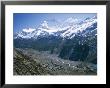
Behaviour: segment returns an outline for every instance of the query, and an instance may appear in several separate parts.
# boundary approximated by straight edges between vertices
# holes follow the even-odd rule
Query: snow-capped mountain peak
[[[47,21],[43,21],[43,24],[42,22],[38,28],[37,27],[38,32],[37,35],[43,34],[44,35],[46,34],[44,33],[49,34],[53,34],[53,33],[58,31],[60,29],[57,28],[48,26],[48,22]]]
[[[82,32],[88,28],[90,27],[91,29],[91,26],[97,22],[97,19],[95,15],[94,17],[90,18],[86,18],[85,20],[81,21],[78,20],[78,19],[71,17],[66,20],[63,22],[61,23],[63,24],[62,27],[58,27],[58,24],[55,28],[55,24],[54,26],[48,24],[50,23],[46,21],[43,21],[36,29],[32,28],[28,28],[27,30],[27,28],[22,30],[21,32],[17,33],[18,34],[14,37],[17,38],[28,38],[26,39],[31,38],[37,39],[38,36],[41,36],[39,37],[44,36],[42,37],[52,35],[57,36],[57,34],[61,36],[63,38],[73,38],[77,33]]]
[[[98,22],[97,21],[96,17],[92,17],[94,18],[87,18],[83,21],[82,22],[77,24],[77,25],[70,26],[67,31],[60,35],[63,37],[66,37],[73,38],[75,35],[76,34],[79,32],[81,32],[85,30],[87,29],[85,28],[91,27],[94,23]],[[69,37],[70,36],[72,37]]]

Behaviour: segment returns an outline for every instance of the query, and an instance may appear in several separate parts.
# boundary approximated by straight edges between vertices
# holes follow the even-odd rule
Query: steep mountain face
[[[56,53],[61,58],[76,61],[88,61],[96,64],[97,62],[97,18],[95,17],[91,18],[88,18],[83,21],[78,21],[78,19],[69,18],[61,24],[53,25],[55,26],[50,26],[48,22],[46,21],[45,21],[39,25],[40,26],[34,29],[30,28],[26,29],[24,29],[20,32],[15,34],[14,37],[14,44],[15,48],[30,48],[35,49],[41,51],[51,51],[51,53]]]
[[[85,30],[86,31],[80,32],[76,35],[75,34],[74,38],[70,39],[66,39],[64,44],[62,45],[63,47],[59,55],[61,57],[65,59],[67,59],[77,61],[77,60],[82,61],[88,61],[92,62],[96,64],[97,62],[97,34],[96,36],[97,29],[97,25],[96,23],[94,24],[90,27]]]

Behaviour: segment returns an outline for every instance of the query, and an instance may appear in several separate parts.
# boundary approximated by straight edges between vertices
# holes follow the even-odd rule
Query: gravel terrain
[[[50,54],[50,52],[48,51],[38,51],[31,49],[23,49],[18,48],[14,49],[14,75],[96,75],[97,73],[96,65],[89,63],[78,61],[74,61],[66,60],[59,58],[57,54]]]

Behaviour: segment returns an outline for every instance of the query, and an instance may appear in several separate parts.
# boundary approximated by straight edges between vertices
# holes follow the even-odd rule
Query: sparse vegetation
[[[95,69],[91,70],[90,65],[94,65],[89,63],[87,64],[82,63],[84,62],[78,62],[77,60],[77,62],[66,60],[64,60],[60,58],[58,58],[58,56],[53,54],[53,55],[48,52],[39,52],[35,50],[31,49],[14,49],[14,75],[96,75],[96,71]]]

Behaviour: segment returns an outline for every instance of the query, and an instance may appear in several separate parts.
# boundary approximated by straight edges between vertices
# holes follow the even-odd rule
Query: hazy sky
[[[56,20],[59,22],[62,22],[66,20],[66,19],[71,17],[76,18],[82,20],[86,19],[88,17],[92,17],[98,15],[95,13],[14,13],[13,16],[14,33],[20,31],[25,28],[37,28],[39,25],[40,24],[44,21],[51,21],[49,22]]]

